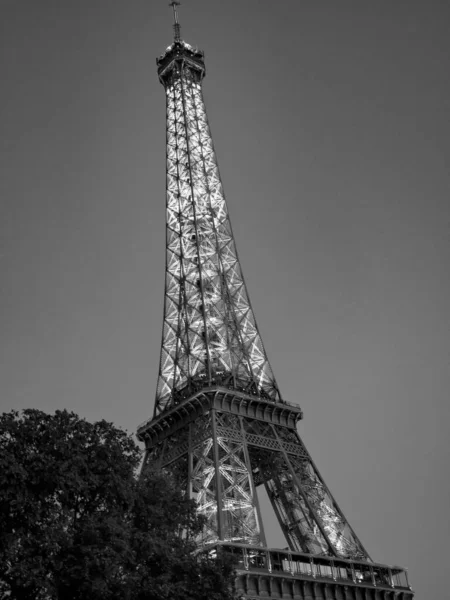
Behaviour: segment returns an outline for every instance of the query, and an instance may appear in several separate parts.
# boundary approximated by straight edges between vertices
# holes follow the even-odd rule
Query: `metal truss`
[[[147,444],[146,468],[151,465],[170,471],[187,495],[195,499],[206,524],[199,544],[227,543],[264,547],[266,543],[256,489],[264,484],[291,551],[356,560],[369,561],[369,557],[331,495],[295,429],[302,410],[281,399],[253,314],[237,254],[203,100],[201,84],[205,71],[202,53],[177,38],[157,61],[159,77],[166,90],[167,122],[167,251],[163,336],[154,417],[138,428],[138,437]]]
[[[250,466],[250,462],[245,434],[237,436],[228,435],[229,431],[240,431],[242,426],[238,416],[211,411],[175,434],[166,438],[163,442],[151,450],[147,459],[147,465],[152,464],[167,470],[175,477],[181,489],[187,491],[190,497],[196,500],[199,513],[205,517],[206,523],[200,542],[204,544],[222,540],[255,545],[266,545],[257,508],[258,502]]]
[[[261,545],[265,542],[255,489],[263,483],[292,551],[335,556],[346,558],[368,560],[368,555],[345,518],[322,479],[303,443],[295,430],[268,422],[220,412],[213,409],[168,437],[151,450],[147,460],[175,474],[182,489],[189,490],[190,497],[197,499],[198,511],[206,517],[207,525],[201,541],[207,543],[222,541]]]
[[[252,391],[269,400],[279,400],[279,393],[253,314],[238,258],[204,104],[201,83],[204,71],[203,55],[184,42],[175,42],[159,60],[160,78],[166,88],[167,129],[167,242],[164,322],[160,365],[155,408],[155,416],[177,403],[179,397],[205,386],[220,382],[236,389]]]

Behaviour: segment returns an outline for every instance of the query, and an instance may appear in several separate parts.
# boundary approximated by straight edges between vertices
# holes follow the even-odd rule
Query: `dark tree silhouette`
[[[150,473],[138,480],[135,475],[140,458],[140,450],[128,434],[105,421],[90,423],[67,411],[57,411],[54,416],[30,409],[20,414],[14,411],[0,416],[0,596],[17,600],[232,600],[233,567],[226,559],[196,552],[195,538],[201,531],[204,521],[196,514],[194,502],[186,499],[173,480],[164,474]]]

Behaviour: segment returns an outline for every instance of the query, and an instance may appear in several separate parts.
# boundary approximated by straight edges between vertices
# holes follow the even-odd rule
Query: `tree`
[[[224,557],[212,559],[207,554],[196,552],[195,540],[203,526],[203,519],[197,515],[194,502],[185,497],[173,479],[161,473],[149,473],[138,479],[134,476],[140,459],[140,450],[129,435],[105,421],[90,423],[67,411],[57,411],[54,416],[30,409],[20,413],[13,411],[0,416],[0,595],[17,600],[182,600],[232,600],[233,567]]]

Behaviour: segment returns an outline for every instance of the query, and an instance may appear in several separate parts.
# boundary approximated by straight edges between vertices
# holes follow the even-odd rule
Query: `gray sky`
[[[446,1],[322,1],[186,0],[180,11],[183,38],[206,51],[205,98],[238,248],[258,324],[284,398],[301,404],[306,416],[299,430],[324,478],[374,560],[407,566],[418,598],[445,598],[449,531],[448,440],[449,401],[450,101],[450,12]],[[171,41],[171,14],[165,0],[0,0],[0,172],[0,271],[0,347],[1,409],[34,407],[49,411],[66,407],[91,420],[105,418],[130,431],[152,414],[163,316],[165,188],[165,99],[155,71],[155,58]]]

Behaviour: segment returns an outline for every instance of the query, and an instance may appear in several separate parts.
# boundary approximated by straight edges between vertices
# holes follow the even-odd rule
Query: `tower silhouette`
[[[171,472],[187,495],[196,500],[199,512],[207,518],[200,544],[209,552],[232,552],[237,562],[236,588],[244,598],[333,598],[413,598],[404,569],[373,563],[323,480],[295,428],[302,415],[301,408],[282,399],[258,329],[239,262],[202,94],[205,66],[203,53],[182,40],[176,7],[179,3],[173,0],[174,22],[174,41],[157,60],[158,77],[166,92],[167,128],[167,185],[166,272],[162,344],[154,416],[138,428],[138,438],[146,444],[145,470],[150,464]],[[288,550],[273,550],[265,536],[256,487],[264,485],[287,542]]]

